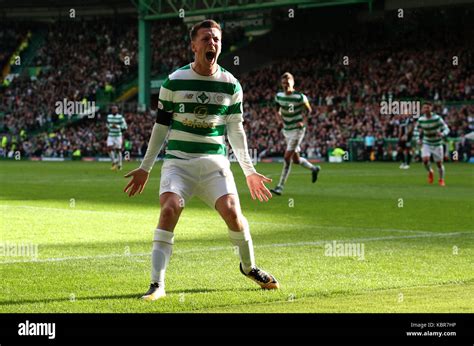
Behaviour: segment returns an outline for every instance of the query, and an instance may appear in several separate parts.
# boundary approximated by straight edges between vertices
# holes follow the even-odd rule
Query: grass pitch
[[[58,163],[1,161],[0,166],[0,251],[0,312],[474,312],[474,249],[474,166],[466,164],[447,164],[446,188],[426,184],[426,173],[419,163],[404,172],[395,164],[373,163],[323,164],[319,181],[312,185],[308,171],[294,165],[283,196],[276,196],[268,203],[252,202],[239,166],[233,165],[244,213],[250,222],[258,265],[274,274],[281,282],[282,290],[264,292],[238,272],[238,259],[228,239],[225,224],[214,211],[195,198],[186,207],[176,229],[174,252],[167,273],[167,298],[151,303],[137,299],[147,290],[149,284],[151,239],[159,215],[158,190],[161,164],[156,164],[144,194],[131,199],[121,192],[126,182],[122,175],[138,165],[129,162],[120,173],[109,171],[109,164],[72,162]],[[278,180],[281,164],[258,164],[258,171]],[[358,246],[359,253],[341,252],[330,247],[335,244]],[[331,248],[337,256],[327,256]],[[37,257],[31,257],[37,247]]]

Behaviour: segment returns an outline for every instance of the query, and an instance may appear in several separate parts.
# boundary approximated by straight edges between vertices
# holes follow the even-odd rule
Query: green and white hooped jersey
[[[112,115],[114,114],[108,114],[107,116],[107,120],[108,136],[113,137],[121,137],[122,135],[122,131],[127,129],[127,125],[123,116],[122,115],[117,113],[118,114]],[[118,127],[113,127],[113,125],[118,125]]]
[[[284,124],[284,130],[292,130],[298,128],[297,123],[302,122],[303,118],[302,113],[305,107],[305,103],[308,103],[308,98],[304,94],[294,91],[293,93],[288,95],[283,92],[278,92],[275,97],[275,101],[280,107],[280,111]]]
[[[443,136],[447,136],[450,131],[448,126],[444,121],[442,117],[436,114],[432,113],[430,119],[423,115],[418,118],[417,124],[414,131],[414,135],[418,140],[420,133],[422,129],[423,137],[422,143],[432,146],[438,146],[443,144],[443,138],[437,133],[441,132]]]
[[[204,76],[197,74],[192,68],[190,63],[172,73],[164,82],[160,90],[158,108],[173,114],[166,151],[165,159],[189,159],[211,155],[226,155],[225,133],[227,122],[243,122],[243,111],[242,104],[243,94],[241,86],[237,79],[230,73],[218,65],[218,71],[213,76]]]

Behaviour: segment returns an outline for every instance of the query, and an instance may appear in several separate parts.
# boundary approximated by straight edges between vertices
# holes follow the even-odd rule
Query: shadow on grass
[[[74,301],[101,300],[128,299],[138,299],[142,296],[143,292],[135,294],[124,294],[106,295],[88,296],[84,296],[74,297]],[[63,298],[37,299],[15,300],[10,300],[0,301],[0,306],[13,305],[33,304],[40,303],[67,302],[72,300],[68,296]],[[235,289],[185,289],[181,290],[171,290],[167,291],[168,295],[172,294],[193,293],[211,293],[218,292],[235,291]],[[259,288],[248,288],[246,289],[239,289],[239,291],[253,291]]]

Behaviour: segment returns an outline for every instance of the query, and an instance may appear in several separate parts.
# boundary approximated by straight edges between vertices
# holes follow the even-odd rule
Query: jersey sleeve
[[[172,82],[168,77],[162,85],[160,89],[157,114],[156,123],[162,124],[168,126],[170,125],[174,109],[173,96],[172,86]]]
[[[448,135],[450,132],[450,130],[448,126],[445,121],[444,121],[442,117],[440,117],[440,122],[442,126],[441,130],[442,134],[444,137],[448,136]]]
[[[126,130],[128,127],[126,122],[125,117],[122,116],[122,121],[121,128],[122,130]]]
[[[167,78],[163,83],[161,87],[160,88],[158,105],[158,109],[162,109],[166,112],[173,112],[174,105],[173,104],[173,100],[172,81]]]
[[[304,104],[309,103],[309,99],[308,98],[305,94],[301,94],[302,96],[302,101]]]
[[[227,111],[227,115],[226,120],[227,123],[236,122],[243,122],[243,92],[240,84],[237,80],[234,89],[234,93],[231,98],[231,103]]]

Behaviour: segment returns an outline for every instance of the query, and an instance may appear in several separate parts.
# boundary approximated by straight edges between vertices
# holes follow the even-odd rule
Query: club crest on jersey
[[[224,95],[222,94],[216,94],[214,97],[215,102],[218,104],[222,104],[224,101]]]
[[[196,96],[197,102],[201,104],[208,104],[210,100],[209,94],[205,92],[202,92]]]
[[[206,106],[198,106],[194,108],[194,114],[197,119],[204,119],[207,117],[208,111]]]

